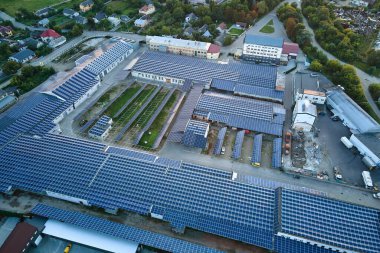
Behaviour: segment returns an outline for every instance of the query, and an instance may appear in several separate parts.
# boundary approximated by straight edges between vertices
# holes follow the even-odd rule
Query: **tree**
[[[268,7],[265,1],[261,1],[257,3],[258,13],[260,16],[263,15],[268,12]]]
[[[297,23],[295,19],[293,18],[288,18],[285,23],[285,27],[287,35],[294,41],[296,37],[296,27]]]
[[[377,101],[380,99],[380,83],[376,84],[371,84],[369,87],[369,91],[373,99]]]
[[[5,74],[8,75],[14,74],[21,68],[22,64],[14,61],[8,61],[3,65],[2,69]]]
[[[233,43],[233,39],[232,36],[228,35],[227,35],[224,40],[223,45],[226,46],[231,45]]]
[[[367,64],[371,66],[374,66],[380,68],[380,51],[371,50],[368,55],[367,60]]]
[[[80,36],[83,32],[83,27],[80,25],[79,24],[75,24],[69,33],[70,36],[73,37]],[[108,19],[107,21],[109,22]]]
[[[321,71],[323,67],[321,63],[317,60],[313,60],[310,65],[309,68],[311,70],[317,72],[321,72]]]
[[[4,61],[8,59],[12,54],[13,53],[11,48],[10,47],[8,43],[0,43],[0,61]]]
[[[183,12],[183,8],[179,7],[176,7],[173,11],[172,16],[173,14],[174,19],[177,21],[182,21],[184,19],[185,15],[184,10]]]

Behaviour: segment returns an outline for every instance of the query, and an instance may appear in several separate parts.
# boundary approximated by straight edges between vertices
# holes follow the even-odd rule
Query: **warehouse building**
[[[286,185],[269,184],[265,187],[249,183],[236,173],[160,158],[154,155],[113,147],[98,143],[56,135],[47,134],[42,137],[20,135],[0,148],[0,158],[2,162],[2,172],[0,176],[0,188],[1,192],[18,189],[38,193],[51,192],[52,196],[74,202],[115,211],[119,209],[130,211],[168,222],[177,232],[191,228],[254,245],[279,253],[312,253],[355,252],[378,253],[380,249],[380,230],[378,223],[380,211],[332,199],[310,192],[306,188],[296,189],[288,189]],[[95,226],[96,219],[85,223],[80,215],[58,212],[62,217],[63,221]],[[277,149],[281,147],[281,138],[276,138],[274,144],[275,154],[279,154]],[[44,215],[46,211],[37,209],[33,213]],[[274,167],[278,166],[279,155],[275,155]],[[120,229],[109,229],[124,234]],[[71,219],[72,215],[80,219]]]
[[[189,120],[186,127],[182,140],[182,143],[186,146],[199,148],[204,149],[207,147],[207,138],[209,131],[210,127],[208,123],[203,122],[194,120]]]
[[[177,39],[169,37],[155,36],[146,36],[146,41],[148,45],[150,50],[170,53],[188,56],[211,59],[218,59],[220,52],[220,46],[213,44],[205,42],[195,41],[189,40]]]
[[[38,231],[37,228],[25,222],[19,222],[8,236],[2,245],[0,245],[0,253],[22,253],[26,251],[31,247],[33,242],[37,239],[38,235]]]
[[[327,94],[327,107],[331,108],[331,112],[341,120],[345,126],[349,127],[353,134],[357,134],[369,132],[380,132],[380,125],[366,112],[355,102],[340,88],[336,88],[328,91]]]
[[[199,99],[193,113],[193,116],[198,119],[213,122],[222,123],[235,128],[247,130],[274,135],[278,136],[282,136],[283,125],[285,118],[285,110],[283,106],[278,104],[240,97],[217,93],[208,91],[202,94]]]
[[[231,92],[231,93],[248,95],[252,97],[280,102],[282,102],[284,94],[283,87],[283,83],[277,81],[277,68],[273,66],[269,66],[241,63],[234,61],[227,63],[219,63],[193,57],[170,54],[159,52],[148,51],[141,56],[132,69],[132,76],[141,79],[152,81],[175,84],[182,86],[188,81],[204,84],[206,88],[211,88]]]
[[[267,36],[255,35],[250,34],[246,34],[244,41],[242,58],[245,60],[263,63],[274,64],[279,64],[281,58],[283,47],[283,38],[275,38]]]
[[[368,162],[367,166],[372,169],[376,168],[380,168],[380,132],[368,132],[370,133],[358,134],[352,134],[350,138],[351,143],[356,147],[365,160],[369,161]]]

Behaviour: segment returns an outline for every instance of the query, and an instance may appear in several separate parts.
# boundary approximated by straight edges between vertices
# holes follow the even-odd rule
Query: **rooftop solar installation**
[[[187,146],[202,148],[205,148],[207,143],[207,137],[209,129],[209,124],[205,122],[193,120],[189,120],[186,127],[182,140],[182,143]]]
[[[160,234],[125,225],[113,222],[103,219],[73,211],[64,210],[41,204],[39,204],[32,209],[31,213],[38,216],[56,220],[83,228],[89,230],[94,230],[118,238],[124,239],[155,248],[175,253],[176,252],[181,253],[185,252],[200,253],[218,253],[220,251],[185,241]]]
[[[227,64],[222,64],[200,58],[150,51],[146,51],[140,58],[131,70],[142,73],[147,73],[182,79],[190,79],[198,82],[209,83],[214,79],[220,79],[216,83],[222,84],[222,79],[225,84],[230,83],[239,83],[252,86],[264,87],[270,89],[274,89],[276,85],[277,73],[277,68],[272,66],[249,64],[231,61]]]
[[[283,189],[280,208],[281,219],[279,232],[314,242],[322,243],[338,248],[349,250],[356,252],[366,252],[371,253],[380,252],[379,210],[375,210],[367,207],[356,206],[343,202],[331,200],[324,197],[297,192]]]
[[[199,100],[195,108],[194,115],[205,116],[206,114],[208,119],[214,121],[221,122],[233,127],[275,135],[282,136],[282,129],[285,116],[285,109],[280,105],[274,103],[239,97],[211,92],[206,92],[200,96]]]
[[[273,141],[272,161],[272,167],[275,168],[280,168],[282,165],[282,138],[275,138]]]
[[[258,134],[254,136],[253,148],[253,152],[252,156],[251,161],[254,165],[256,164],[260,165],[261,161],[262,144],[263,136],[262,134]]]
[[[241,155],[242,147],[244,139],[245,131],[246,130],[242,130],[237,133],[233,149],[233,152],[232,157],[235,159],[239,159]]]
[[[216,155],[220,155],[221,153],[222,148],[226,132],[227,132],[227,127],[224,127],[220,129],[218,133],[217,140],[216,140],[213,152]]]
[[[53,192],[88,201],[90,205],[106,208],[117,208],[149,216],[152,209],[163,214],[163,220],[169,222],[174,228],[183,229],[187,227],[241,241],[271,250],[275,250],[275,236],[287,236],[288,240],[312,241],[315,250],[317,244],[359,252],[378,253],[380,249],[378,223],[380,211],[310,194],[282,188],[278,188],[276,184],[270,184],[266,187],[264,183],[250,184],[252,180],[239,178],[232,180],[230,172],[210,168],[193,164],[168,161],[159,161],[156,156],[142,155],[138,151],[124,153],[123,149],[109,147],[103,144],[56,135],[48,134],[42,137],[21,135],[0,148],[0,159],[2,163],[2,172],[0,178],[1,189],[18,189],[38,193]],[[292,244],[287,241],[282,244],[285,248]]]
[[[171,142],[181,142],[188,121],[191,117],[194,109],[201,94],[203,89],[203,85],[193,85],[189,92],[189,93],[185,99],[186,99],[181,109],[176,118],[176,120],[172,128],[167,140]]]

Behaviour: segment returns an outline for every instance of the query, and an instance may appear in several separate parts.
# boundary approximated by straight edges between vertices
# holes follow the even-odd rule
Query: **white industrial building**
[[[293,125],[292,127],[297,130],[301,130],[306,132],[310,132],[312,129],[315,121],[317,117],[317,109],[315,105],[313,104],[308,100],[298,100],[296,103],[293,113]]]
[[[246,34],[244,41],[242,58],[245,60],[257,62],[267,63],[274,64],[279,64],[281,58],[283,46],[283,38],[272,38],[274,37],[256,35]]]
[[[309,100],[311,103],[316,104],[324,104],[326,101],[326,94],[323,92],[311,90],[304,89],[306,90],[297,90],[296,96],[296,100]]]
[[[173,53],[181,55],[192,56],[201,58],[214,59],[218,59],[220,54],[220,47],[214,44],[204,42],[187,40],[177,39],[168,37],[154,36],[146,36],[146,41],[148,46],[150,50]]]
[[[380,132],[375,133],[355,134],[351,135],[350,139],[351,143],[355,146],[363,157],[366,165],[371,168],[378,167],[380,167]]]

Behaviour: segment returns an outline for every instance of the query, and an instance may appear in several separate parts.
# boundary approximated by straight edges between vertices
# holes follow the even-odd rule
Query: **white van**
[[[362,174],[363,180],[366,188],[368,189],[372,189],[373,187],[373,183],[371,178],[370,173],[369,171],[363,171]]]

